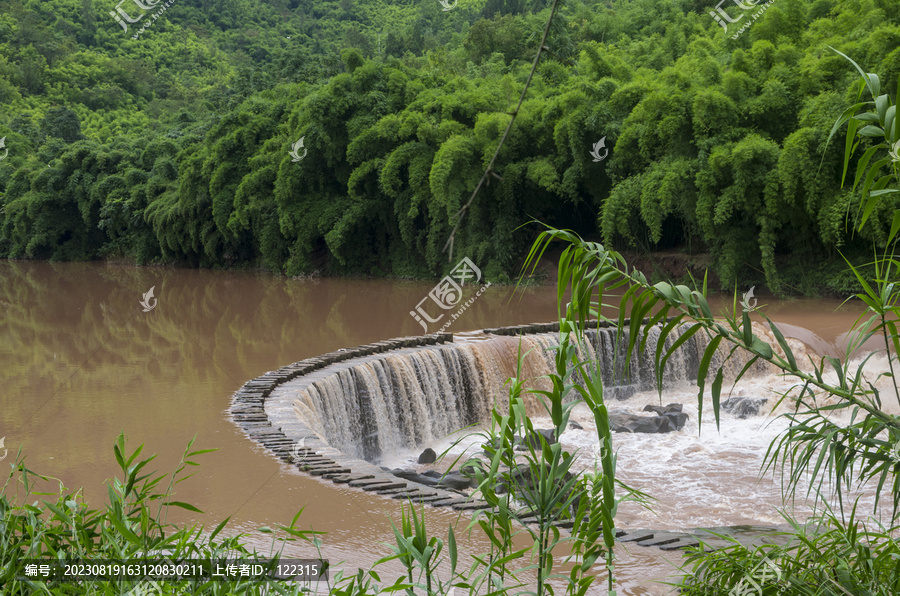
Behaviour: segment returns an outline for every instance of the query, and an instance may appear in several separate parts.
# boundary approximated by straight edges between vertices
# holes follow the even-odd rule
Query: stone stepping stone
[[[485,502],[481,501],[467,501],[457,504],[453,504],[452,507],[455,510],[472,510],[487,509],[491,507],[491,505]]]
[[[335,478],[347,476],[348,474],[345,472],[336,472],[334,473],[330,473],[322,474],[321,476],[323,479],[330,480],[334,481]]]
[[[410,488],[408,484],[406,489],[402,491],[405,497],[406,496],[419,498],[424,497],[428,497],[439,496],[439,493],[433,491],[421,490],[417,487],[411,487]]]
[[[659,546],[660,549],[664,551],[671,551],[691,547],[697,547],[700,543],[699,539],[685,536],[676,541]]]
[[[655,532],[652,537],[646,540],[642,540],[638,541],[638,544],[645,547],[652,546],[659,546],[677,542],[684,537],[684,535],[675,533],[665,532]]]
[[[419,495],[410,495],[409,499],[416,502],[424,503],[428,503],[430,504],[435,502],[447,500],[453,498],[451,497],[436,495],[431,496]]]
[[[405,490],[393,495],[392,499],[408,499],[434,501],[451,499],[452,498],[444,495],[439,495],[436,493],[427,494],[414,491]]]
[[[351,473],[351,469],[338,467],[336,468],[325,468],[309,470],[307,471],[313,476],[321,476],[325,474],[346,474]]]
[[[572,529],[574,526],[574,521],[570,520],[562,520],[553,523],[554,526],[565,529]]]
[[[312,458],[308,459],[298,458],[297,461],[299,465],[313,467],[322,465],[326,465],[337,464],[334,460],[327,458],[321,457],[323,458]]]
[[[461,498],[448,498],[448,500],[440,501],[432,501],[431,504],[436,507],[450,506],[452,507],[458,504],[462,504],[467,502],[467,499]]]
[[[408,492],[408,488],[400,488],[382,489],[380,488],[373,492],[377,493],[376,494],[384,496],[402,495],[394,498],[401,498],[405,497]]]
[[[640,541],[653,538],[654,534],[653,530],[636,530],[627,533],[619,538],[620,542],[625,542]]]
[[[420,503],[430,503],[434,501],[446,500],[449,497],[445,497],[437,495],[424,495],[417,493],[411,493],[403,492],[398,494],[394,494],[391,498],[399,500],[409,500]]]
[[[372,491],[380,489],[393,488],[400,488],[406,485],[402,483],[389,483],[387,484],[365,485],[358,485],[365,491]]]
[[[698,537],[702,542],[704,552],[710,552],[732,546],[734,546],[734,543],[723,539],[708,537]]]
[[[360,480],[374,478],[374,475],[358,474],[344,474],[331,477],[332,482],[340,484],[343,483],[348,483],[354,480]]]
[[[325,470],[330,471],[334,469],[343,469],[343,466],[342,466],[336,462],[330,461],[332,462],[324,462],[313,464],[301,464],[297,467],[302,471],[306,471],[308,472],[318,470]],[[353,473],[351,471],[346,473]]]
[[[354,487],[360,487],[378,485],[385,485],[392,484],[392,486],[382,486],[379,488],[393,488],[406,487],[405,483],[398,483],[382,478],[377,478],[374,476],[370,477],[372,478],[355,480],[348,482],[349,486]]]

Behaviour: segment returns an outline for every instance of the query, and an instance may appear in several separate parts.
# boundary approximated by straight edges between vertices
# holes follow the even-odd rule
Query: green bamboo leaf
[[[752,324],[747,310],[743,310],[742,315],[742,329],[743,341],[746,346],[751,347],[753,339]]]
[[[854,115],[853,118],[861,122],[873,122],[880,123],[880,120],[878,114],[873,112],[865,112],[865,113]]]
[[[192,505],[188,503],[177,501],[170,501],[165,504],[168,506],[174,506],[178,507],[194,512],[199,513],[203,513],[203,511]]]
[[[885,158],[877,162],[871,166],[866,176],[862,190],[863,196],[868,196],[874,179],[883,166],[890,164],[890,159]],[[877,204],[877,197],[869,196],[860,220],[859,229],[861,230]]]
[[[127,471],[127,466],[125,463],[120,446],[120,441],[117,441],[114,445],[114,454],[117,462],[119,466],[123,471]],[[122,435],[120,435],[119,440],[123,439]]]
[[[119,532],[123,536],[130,542],[133,544],[140,545],[141,541],[122,521],[117,515],[109,515],[107,518]]]
[[[717,427],[717,429],[720,429],[720,397],[723,378],[723,373],[721,367],[717,372],[716,376],[711,387],[712,397],[712,404]]]
[[[867,169],[868,164],[871,158],[879,149],[883,148],[880,144],[867,149],[857,163],[857,168],[852,189],[854,192]]]
[[[883,127],[887,133],[887,138],[891,143],[895,142],[893,138],[893,132],[896,127],[895,119],[896,113],[896,106],[892,105],[886,111]]]
[[[835,133],[846,123],[851,120],[859,109],[869,104],[871,102],[859,102],[847,108],[836,121],[830,132],[826,142],[826,147],[830,142]],[[845,164],[842,179],[842,186],[846,173],[849,156],[849,153],[845,153]],[[851,142],[854,135],[847,135]],[[846,150],[849,150],[850,145],[849,142],[846,146]]]
[[[698,372],[698,378],[697,382],[699,387],[698,398],[698,431],[702,422],[703,397],[705,382],[711,360],[723,337],[718,335],[711,340],[703,354]]]
[[[228,516],[220,523],[216,527],[210,536],[210,541],[213,541],[217,535],[218,535],[228,522],[230,520],[230,516]],[[296,522],[296,516],[295,519]]]
[[[754,336],[752,340],[751,349],[763,358],[770,361],[774,355],[773,351],[770,345],[758,337]]]
[[[654,357],[654,363],[657,380],[657,386],[661,397],[662,377],[662,373],[664,365],[661,366],[661,361],[664,350],[665,342],[669,335],[676,326],[679,325],[684,316],[680,314],[671,319],[661,330],[657,342]]]
[[[673,285],[667,282],[659,282],[653,286],[670,305],[676,306],[681,303],[679,296]]]
[[[791,371],[797,371],[797,366],[796,361],[794,356],[782,333],[774,323],[766,317],[773,334],[784,352],[787,360],[791,367]]]
[[[830,364],[835,371],[839,379],[841,389],[846,389],[846,380],[844,376],[843,368],[839,360],[831,356],[825,356],[825,360]]]
[[[625,329],[626,311],[624,306],[631,297],[638,290],[638,286],[631,286],[623,295],[619,301],[620,305],[617,327],[617,341],[621,336],[622,330]]]
[[[859,123],[856,119],[851,119],[848,123],[848,129],[845,141],[844,162],[844,166],[841,181],[841,189],[843,187],[849,164],[850,157],[853,152],[854,143],[856,138],[856,133]]]
[[[894,189],[890,189],[884,190],[887,185],[894,180],[894,176],[892,172],[883,176],[871,186],[870,195],[879,196],[883,194],[889,194],[897,191]]]
[[[457,557],[457,548],[453,526],[450,524],[448,535],[448,546],[451,568],[451,577],[455,575],[456,571],[458,558]]]
[[[657,371],[657,377],[660,390],[661,386],[662,376],[661,371],[664,371],[667,361],[673,353],[697,332],[703,326],[699,323],[695,323],[677,339],[667,351],[661,362]]]
[[[658,313],[651,318],[646,327],[647,330],[659,324],[663,320],[665,319],[670,309],[669,305],[665,305],[660,309]],[[641,342],[639,348],[640,352],[645,353],[646,343],[650,333],[642,333]],[[651,306],[657,305],[659,299],[655,296],[651,296]]]
[[[53,512],[62,520],[68,525],[72,524],[72,520],[69,514],[49,501],[45,501],[44,503],[48,509],[49,509]]]
[[[866,125],[856,133],[860,136],[872,137],[877,138],[884,138],[885,132],[883,128],[873,125]]]
[[[884,94],[875,98],[875,107],[878,115],[879,121],[886,129],[886,120],[888,108],[890,107],[890,99],[888,95]]]
[[[880,79],[875,73],[867,73],[853,60],[846,55],[832,47],[827,46],[833,51],[848,60],[857,70],[861,75],[873,98],[880,95]]]

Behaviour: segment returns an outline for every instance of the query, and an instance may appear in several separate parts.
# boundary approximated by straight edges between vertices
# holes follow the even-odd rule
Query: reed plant
[[[173,507],[201,513],[195,506],[174,499],[174,488],[192,475],[184,473],[197,457],[212,450],[192,450],[193,440],[189,442],[175,470],[169,475],[152,473],[147,468],[156,456],[139,459],[143,445],[128,454],[124,435],[119,435],[112,449],[121,474],[108,484],[108,501],[102,509],[90,509],[80,491],[70,491],[57,479],[41,475],[27,467],[21,449],[11,464],[0,497],[0,585],[5,596],[55,595],[92,596],[177,594],[219,596],[231,595],[298,594],[301,589],[275,580],[210,581],[206,580],[156,581],[151,578],[135,578],[118,581],[69,581],[59,577],[45,578],[27,575],[25,566],[30,561],[51,559],[60,562],[110,560],[123,562],[243,559],[261,559],[266,561],[267,571],[271,570],[274,552],[262,555],[243,546],[243,534],[227,537],[219,535],[229,520],[225,519],[208,533],[202,525],[181,526],[167,522],[168,511]],[[289,526],[280,526],[282,544],[295,540],[314,541],[317,532],[296,528],[299,512]],[[49,482],[58,484],[56,493],[39,492],[38,485]]]
[[[801,523],[786,515],[796,534],[785,546],[750,549],[739,544],[712,554],[702,547],[691,554],[680,589],[687,594],[897,594],[900,562],[897,544],[900,491],[900,418],[886,411],[883,399],[900,400],[895,369],[900,346],[900,285],[897,281],[898,262],[894,252],[900,229],[900,211],[890,202],[900,190],[900,126],[893,101],[881,88],[879,79],[845,56],[862,75],[858,94],[868,90],[873,100],[854,104],[836,121],[832,134],[849,121],[845,147],[845,178],[851,156],[862,149],[853,184],[863,192],[855,220],[860,230],[877,209],[893,209],[893,223],[886,237],[886,250],[873,259],[874,278],[868,279],[847,262],[863,291],[854,297],[867,307],[854,326],[856,336],[841,359],[826,355],[802,368],[778,326],[761,310],[755,311],[776,340],[771,344],[755,332],[748,307],[739,308],[736,293],[731,312],[713,314],[707,300],[706,282],[695,288],[664,282],[650,284],[642,273],[628,267],[620,255],[569,231],[552,229],[540,233],[527,260],[535,265],[552,242],[561,240],[566,247],[560,266],[560,300],[568,282],[572,302],[601,321],[605,285],[625,288],[617,303],[617,329],[627,338],[626,367],[636,345],[644,351],[651,326],[659,326],[654,357],[660,395],[662,373],[671,354],[697,333],[707,337],[698,372],[698,410],[702,416],[705,390],[709,389],[717,427],[724,380],[724,363],[741,351],[749,355],[734,384],[760,359],[795,380],[795,386],[782,394],[776,407],[787,399],[793,410],[785,415],[789,426],[769,447],[762,471],[781,475],[786,500],[804,486],[819,506],[810,523]],[[848,512],[847,491],[860,486],[870,486],[876,494],[871,520],[860,519],[856,505]],[[881,348],[855,362],[855,350],[875,337],[881,340]],[[878,353],[888,360],[887,372],[873,373],[866,367]],[[887,513],[878,497],[887,489],[892,497]],[[883,378],[890,384],[889,396],[882,395],[876,384]],[[835,512],[821,496],[827,492],[838,500]],[[576,272],[571,279],[562,274],[569,270]]]

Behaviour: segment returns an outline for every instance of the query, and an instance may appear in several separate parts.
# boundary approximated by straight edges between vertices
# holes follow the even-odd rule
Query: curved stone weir
[[[470,424],[487,420],[495,398],[505,396],[504,381],[514,372],[520,345],[525,355],[526,378],[537,378],[553,370],[553,347],[558,345],[558,323],[484,329],[485,340],[454,342],[453,334],[445,333],[392,339],[296,362],[246,382],[233,396],[231,416],[251,437],[282,459],[315,476],[386,496],[462,510],[484,509],[489,506],[458,491],[403,480],[376,465],[384,454],[414,447],[439,439]],[[649,347],[656,345],[659,329],[651,330],[646,354],[634,353],[629,376],[624,375],[625,343],[616,341],[615,328],[603,323],[591,322],[589,356],[600,364],[606,396],[621,399],[655,387],[654,357]],[[747,541],[772,539],[773,528],[716,528],[679,532],[643,530],[616,533],[622,540],[674,549],[690,546],[710,531],[728,533]],[[665,370],[664,383],[695,380],[704,342],[695,336],[674,352]],[[667,349],[677,339],[677,335],[667,339]]]

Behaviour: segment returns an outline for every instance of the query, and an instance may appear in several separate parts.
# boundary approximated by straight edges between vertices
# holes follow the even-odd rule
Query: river
[[[94,263],[0,262],[0,434],[13,457],[20,445],[32,470],[58,478],[70,489],[83,488],[87,502],[97,508],[106,498],[105,482],[117,473],[111,445],[122,430],[133,448],[143,443],[145,454],[159,454],[154,469],[170,472],[193,436],[196,448],[217,448],[216,452],[201,456],[194,477],[178,486],[177,498],[202,508],[202,515],[176,510],[168,521],[203,523],[209,528],[231,515],[228,532],[249,532],[252,544],[267,553],[270,539],[255,528],[287,523],[301,507],[306,507],[299,525],[326,532],[323,554],[333,562],[345,561],[345,567],[367,566],[390,551],[382,544],[393,540],[389,518],[399,518],[398,502],[318,480],[291,469],[247,439],[226,415],[232,393],[247,380],[292,362],[334,350],[423,332],[409,313],[435,284],[428,282],[367,279],[288,279],[257,272],[193,270]],[[746,484],[745,492],[757,491],[755,472],[723,434],[705,424],[699,440],[694,425],[684,430],[700,448],[685,444],[685,439],[665,438],[668,451],[685,457],[641,464],[642,444],[654,438],[631,436],[620,444],[630,446],[619,465],[630,469],[628,480],[660,500],[660,527],[683,524],[770,523],[774,513],[749,506],[754,497],[724,505],[704,503],[717,494],[717,483],[729,477],[729,456],[742,472],[727,482]],[[529,287],[514,295],[511,287],[491,286],[446,330],[455,332],[556,319],[555,286]],[[781,301],[758,296],[772,318],[822,353],[837,350],[861,308],[834,300]],[[619,594],[663,594],[668,590],[657,583],[682,559],[679,555],[633,545],[619,552]],[[442,534],[458,517],[444,510],[427,510],[430,531]],[[688,503],[670,499],[676,485],[695,485]],[[144,313],[139,301],[152,286],[157,303],[153,309]],[[696,408],[695,394],[684,388],[675,397]],[[763,421],[749,421],[738,434],[752,435]],[[464,548],[478,551],[485,543],[476,538]],[[292,552],[308,557],[314,552],[298,546]],[[647,522],[629,510],[629,523]],[[575,436],[573,443],[587,445],[588,438]],[[729,420],[726,431],[739,423]]]

